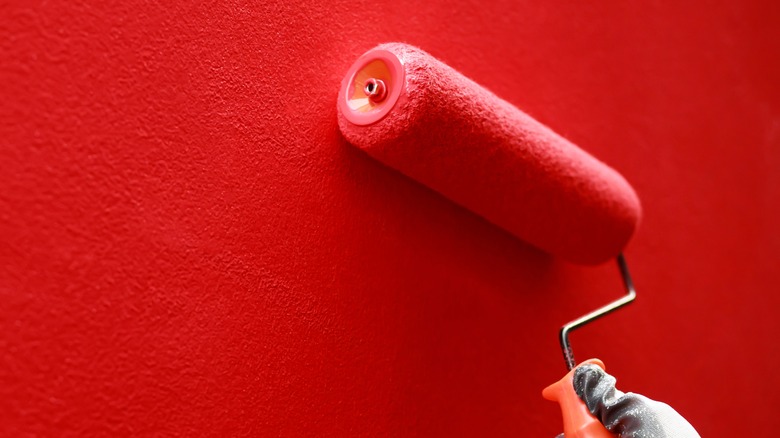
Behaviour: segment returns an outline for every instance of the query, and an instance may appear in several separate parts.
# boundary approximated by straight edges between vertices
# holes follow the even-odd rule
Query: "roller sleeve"
[[[376,159],[429,187],[538,248],[576,263],[597,264],[616,256],[629,241],[640,219],[641,209],[636,193],[620,174],[523,112],[425,52],[409,45],[394,43],[381,45],[359,58],[343,80],[338,102],[340,130],[347,140]]]

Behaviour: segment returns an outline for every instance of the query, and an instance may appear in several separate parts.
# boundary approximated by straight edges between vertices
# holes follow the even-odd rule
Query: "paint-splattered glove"
[[[657,402],[637,394],[620,392],[615,388],[616,379],[608,374],[596,365],[586,364],[577,368],[573,376],[573,384],[576,392],[585,403],[591,413],[603,423],[607,430],[623,438],[701,438],[690,424],[671,407],[663,403]]]

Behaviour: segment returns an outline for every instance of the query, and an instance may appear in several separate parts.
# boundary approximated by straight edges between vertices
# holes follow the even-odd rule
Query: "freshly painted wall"
[[[129,0],[121,2],[10,2],[0,9],[0,436],[136,435],[371,436],[468,436],[551,437],[561,431],[560,412],[539,393],[565,372],[556,337],[559,325],[622,294],[616,267],[581,268],[551,258],[347,145],[336,124],[336,95],[342,75],[360,54],[380,42],[401,41],[420,46],[529,113],[622,172],[638,190],[646,215],[626,253],[640,294],[637,303],[572,336],[579,359],[598,355],[619,379],[619,386],[670,403],[708,437],[760,436],[772,430],[780,381],[776,371],[780,270],[780,10],[775,2],[724,1],[705,5],[634,1],[592,6],[588,2],[428,1],[148,2]]]

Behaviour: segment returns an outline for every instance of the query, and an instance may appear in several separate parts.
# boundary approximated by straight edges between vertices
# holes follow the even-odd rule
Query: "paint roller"
[[[523,240],[551,254],[579,264],[599,264],[616,257],[626,285],[627,296],[564,326],[559,334],[568,369],[573,370],[575,362],[567,336],[571,331],[630,302],[635,295],[621,252],[636,229],[641,213],[638,197],[626,180],[617,172],[531,117],[422,50],[405,44],[392,43],[380,45],[364,54],[353,64],[342,82],[338,98],[338,124],[346,140],[379,161],[434,190]],[[573,390],[571,372],[559,382],[545,389],[544,397],[559,402],[564,416],[565,437],[611,436],[589,412]]]

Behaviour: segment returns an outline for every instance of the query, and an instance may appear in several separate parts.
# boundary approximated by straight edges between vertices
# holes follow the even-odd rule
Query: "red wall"
[[[368,158],[345,143],[336,125],[336,95],[341,77],[357,56],[381,41],[403,41],[420,46],[523,109],[627,175],[643,200],[646,216],[627,253],[640,296],[633,306],[572,336],[579,359],[599,355],[625,388],[671,403],[708,437],[758,436],[771,429],[780,382],[777,374],[780,242],[780,12],[775,2],[723,2],[699,6],[616,2],[609,7],[563,2],[391,2],[301,1],[227,5],[126,0],[113,5],[9,4],[0,5],[0,301],[0,436],[140,434],[295,436],[554,436],[561,428],[557,407],[541,399],[540,390],[565,372],[556,337],[560,324],[622,294],[615,267],[581,268],[550,258],[427,189]]]

